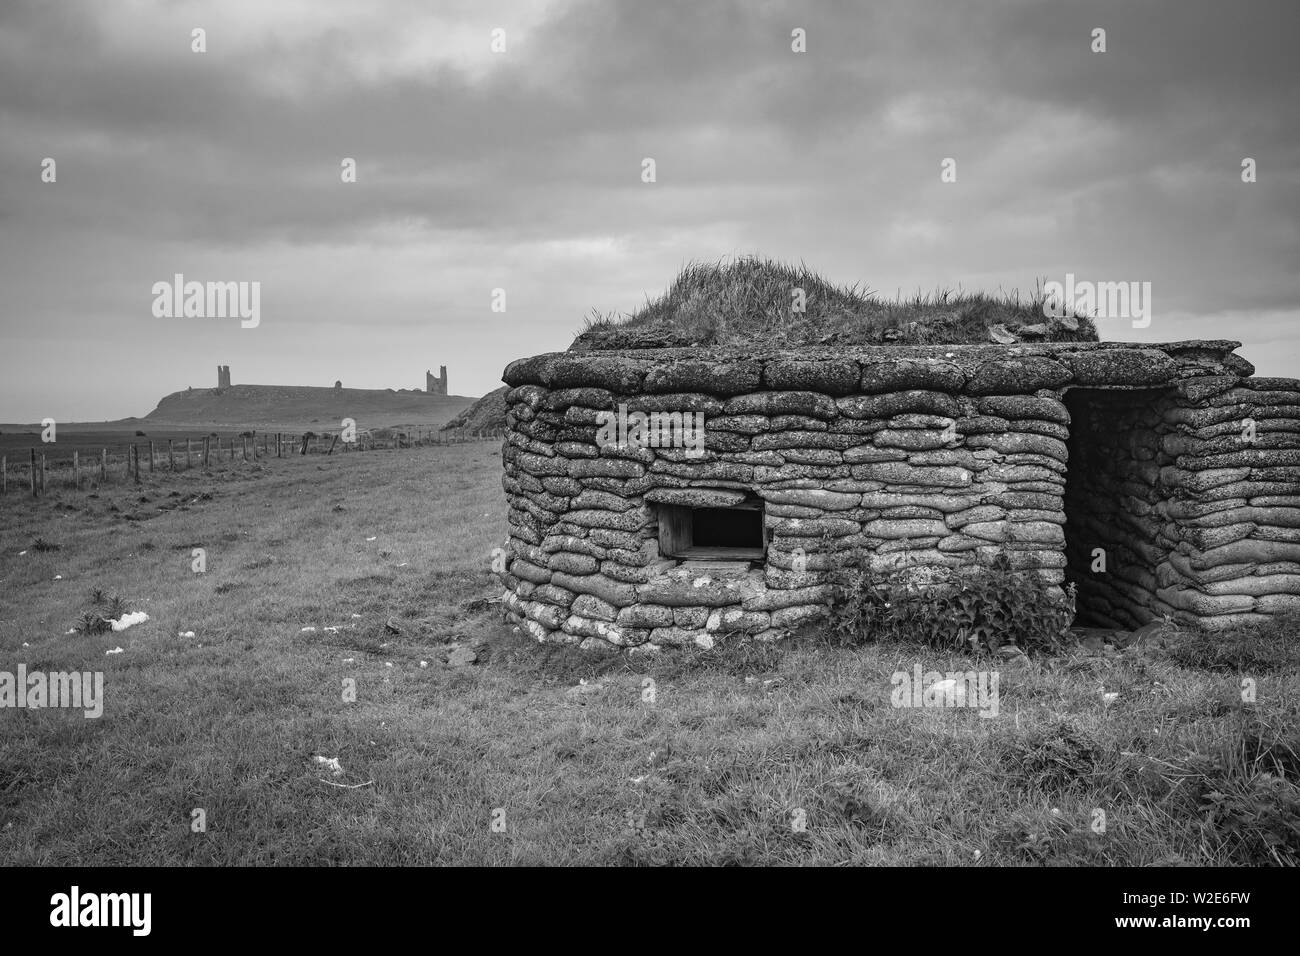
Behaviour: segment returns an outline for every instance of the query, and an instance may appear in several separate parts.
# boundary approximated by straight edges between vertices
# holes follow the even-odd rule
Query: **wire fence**
[[[99,452],[75,450],[57,457],[45,446],[39,449],[32,447],[23,455],[0,455],[0,495],[19,490],[38,497],[52,487],[81,488],[119,480],[140,482],[142,473],[177,472],[223,463],[238,463],[293,456],[347,454],[486,441],[504,440],[505,429],[411,429],[379,428],[345,434],[341,431],[292,433],[246,432],[239,435],[134,442],[101,447]]]

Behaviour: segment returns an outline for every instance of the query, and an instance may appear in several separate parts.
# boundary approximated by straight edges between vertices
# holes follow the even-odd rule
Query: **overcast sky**
[[[1236,338],[1262,374],[1300,376],[1300,4],[1295,0],[852,2],[492,2],[488,0],[2,0],[0,33],[0,421],[95,420],[145,414],[169,391],[215,385],[216,364],[230,364],[234,383],[423,387],[425,368],[448,365],[452,394],[483,395],[514,357],[565,348],[589,311],[630,311],[665,288],[685,261],[749,253],[805,263],[836,282],[859,282],[887,294],[940,287],[1032,290],[1037,279],[1152,282],[1152,325],[1102,324],[1106,339]],[[261,282],[260,325],[251,329],[230,318],[155,318],[152,285],[178,273],[188,280]],[[1258,182],[1242,183],[1242,158],[1256,159]],[[356,158],[357,183],[341,182],[343,158]],[[941,183],[941,161],[956,159],[957,182]],[[491,311],[492,289],[506,289],[506,313]],[[806,54],[791,51],[793,29],[806,30]],[[655,159],[657,182],[642,183],[643,158]],[[1106,29],[1106,53],[1091,52],[1095,27]],[[206,53],[192,52],[193,28],[206,30]],[[56,182],[41,181],[44,158],[56,160]],[[505,53],[491,51],[493,29],[505,30]]]

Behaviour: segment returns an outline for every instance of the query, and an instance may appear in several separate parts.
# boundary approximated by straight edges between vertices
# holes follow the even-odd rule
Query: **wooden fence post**
[[[155,443],[151,439],[148,443],[149,454],[148,471],[152,474],[154,470],[155,460]]]
[[[209,464],[210,444],[210,436],[205,436],[203,440],[203,446],[202,461],[204,469],[206,470]]]
[[[7,493],[7,456],[0,456],[0,494]]]
[[[35,448],[30,449],[30,471],[29,473],[30,479],[31,492],[34,498],[38,495],[37,470],[37,462]]]
[[[173,441],[169,439],[168,442],[168,467],[169,471],[175,471],[175,466]]]
[[[106,448],[101,448],[101,483],[106,483],[107,479],[107,452]]]
[[[186,441],[186,446],[185,467],[187,471],[191,469],[191,441],[187,436]]]
[[[43,496],[46,492],[47,488],[46,479],[46,456],[44,452],[42,452],[40,458],[40,491]]]
[[[73,477],[73,486],[79,490],[80,486],[79,453],[75,450],[73,453],[72,465]]]

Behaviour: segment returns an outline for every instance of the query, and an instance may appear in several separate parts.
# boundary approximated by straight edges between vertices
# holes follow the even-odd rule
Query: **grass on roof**
[[[1074,322],[1051,322],[1045,317],[1041,287],[1031,296],[943,290],[888,300],[861,286],[837,286],[801,264],[795,266],[755,257],[741,257],[728,261],[688,263],[665,293],[632,314],[591,316],[578,340],[592,347],[619,347],[632,336],[642,339],[661,331],[666,344],[743,345],[759,343],[775,347],[808,345],[989,343],[989,327],[1001,324],[1014,333],[1019,327],[1049,325],[1045,334],[1024,335],[1026,341],[1097,341],[1095,325],[1085,316],[1076,316]],[[802,290],[803,312],[795,311],[797,290]]]

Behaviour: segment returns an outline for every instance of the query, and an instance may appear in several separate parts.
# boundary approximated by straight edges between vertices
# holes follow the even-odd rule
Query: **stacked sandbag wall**
[[[1074,391],[1065,400],[1073,415],[1071,474],[1066,503],[1070,577],[1078,586],[1080,612],[1101,624],[1132,627],[1163,616],[1215,630],[1300,609],[1300,382],[1290,379],[1219,377],[1199,378],[1160,392]]]
[[[1285,378],[1209,378],[1190,381],[1179,389],[1179,399],[1164,412],[1170,427],[1160,446],[1170,462],[1161,466],[1161,481],[1167,496],[1161,507],[1178,525],[1166,563],[1158,568],[1157,612],[1215,629],[1300,610],[1300,380]]]
[[[826,613],[835,567],[864,560],[874,567],[970,567],[1005,552],[1017,569],[1034,571],[1052,588],[1065,578],[1065,502],[1070,416],[1063,397],[1070,386],[1148,388],[1178,379],[1179,362],[1156,349],[1035,354],[1030,350],[959,347],[888,359],[884,349],[862,354],[722,356],[671,350],[596,355],[561,353],[520,360],[507,369],[507,425],[503,483],[510,504],[504,603],[510,618],[540,640],[626,647],[694,644],[706,646],[733,632],[771,639]],[[753,495],[762,500],[768,545],[762,566],[700,569],[660,556],[658,519],[663,506],[723,507]],[[702,422],[699,449],[609,441],[609,419],[639,415]],[[1223,374],[1234,369],[1198,358],[1197,375]]]

